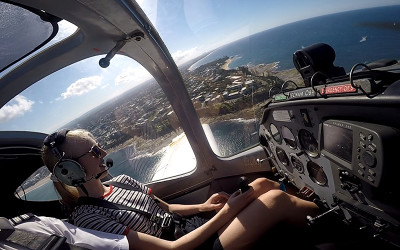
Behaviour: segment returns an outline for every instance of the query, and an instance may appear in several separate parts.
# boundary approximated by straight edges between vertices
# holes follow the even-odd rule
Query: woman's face
[[[73,137],[67,139],[66,144],[66,156],[78,162],[85,170],[87,178],[90,178],[100,173],[106,169],[106,165],[104,163],[104,158],[107,154],[98,144],[95,140],[89,137]]]

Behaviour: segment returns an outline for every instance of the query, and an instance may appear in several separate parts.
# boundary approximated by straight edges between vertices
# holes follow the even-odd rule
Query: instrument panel
[[[297,187],[302,194],[304,189],[307,196],[315,195],[328,209],[339,208],[337,213],[345,220],[358,220],[361,227],[365,226],[380,232],[387,228],[391,228],[398,232],[400,225],[399,189],[397,183],[400,171],[398,154],[399,150],[396,146],[400,141],[400,101],[397,95],[385,100],[388,96],[381,95],[372,99],[362,96],[350,96],[326,98],[318,98],[290,101],[270,104],[264,112],[259,133],[261,143],[270,160],[271,165],[275,167],[281,178]],[[391,88],[400,89],[400,82],[396,82]]]
[[[263,141],[269,142],[266,146],[273,157],[273,164],[281,175],[289,182],[301,189],[305,187],[309,190],[313,190],[309,195],[313,194],[317,189],[319,193],[326,194],[329,203],[333,203],[333,199],[327,194],[335,193],[333,176],[332,176],[330,163],[328,159],[320,155],[318,142],[319,124],[319,120],[314,110],[307,107],[302,108],[274,109],[269,110],[268,115],[260,127],[260,136],[266,137]]]

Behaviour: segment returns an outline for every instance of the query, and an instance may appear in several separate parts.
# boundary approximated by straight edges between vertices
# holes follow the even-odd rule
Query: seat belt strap
[[[77,206],[84,205],[91,205],[117,210],[124,210],[133,211],[141,214],[153,222],[158,223],[159,223],[160,218],[162,221],[162,217],[159,217],[152,214],[148,212],[132,207],[126,206],[121,204],[110,202],[106,200],[101,199],[92,197],[84,197],[84,196],[78,198]]]
[[[14,217],[10,219],[9,218],[9,222],[13,225],[11,226],[16,226],[16,225],[28,220],[32,218],[33,216],[34,218],[34,214],[30,213],[25,213],[27,214],[24,214]]]
[[[107,182],[103,182],[103,184],[116,186],[117,187],[129,190],[143,192],[140,188],[136,187],[133,186],[128,184],[122,183],[115,181],[105,181]]]
[[[166,212],[163,217],[152,215],[150,216],[153,216],[153,219],[149,219],[153,222],[159,223],[159,226],[161,221],[161,227],[165,227],[165,223],[170,223],[166,221],[172,220],[176,223],[179,224],[183,224],[185,223],[185,219],[181,216],[176,213],[170,213]],[[143,192],[143,190],[137,187],[127,184],[118,182],[113,180],[111,180],[103,182],[103,184],[110,185],[128,190]],[[131,210],[142,213],[145,212],[134,208],[129,207],[119,204],[113,203],[111,204],[115,205],[119,207],[119,209],[126,210]]]

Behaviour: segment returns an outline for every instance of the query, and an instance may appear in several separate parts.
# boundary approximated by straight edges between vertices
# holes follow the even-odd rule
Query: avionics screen
[[[353,137],[352,130],[330,124],[323,123],[323,148],[327,151],[348,162],[351,163],[352,159]]]

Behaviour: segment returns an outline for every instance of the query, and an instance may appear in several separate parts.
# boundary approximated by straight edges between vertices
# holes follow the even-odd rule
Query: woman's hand
[[[245,207],[253,200],[252,196],[254,192],[254,190],[251,186],[247,191],[243,193],[239,190],[230,195],[229,199],[228,200],[223,208],[223,210],[227,212],[227,213],[231,213],[235,215],[238,213]]]
[[[226,193],[224,192],[220,192],[212,195],[207,201],[203,203],[201,207],[200,212],[204,212],[214,210],[219,211],[225,204],[228,200],[230,196]]]

